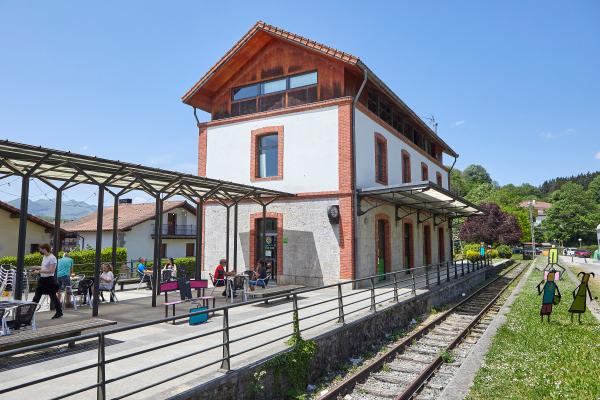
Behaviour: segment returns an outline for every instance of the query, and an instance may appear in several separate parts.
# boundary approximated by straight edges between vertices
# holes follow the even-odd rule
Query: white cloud
[[[594,158],[598,160],[600,160],[600,151],[599,151],[595,154]]]
[[[540,132],[539,136],[544,139],[550,140],[557,139],[562,137],[571,136],[575,134],[575,129],[573,128],[566,128],[568,129],[564,129],[562,132],[558,132],[546,131]]]
[[[84,146],[81,146],[80,150],[83,151],[89,150],[87,149],[90,148],[86,145],[82,145]]]
[[[461,125],[465,124],[466,121],[462,120],[457,121],[453,122],[452,126],[455,127],[461,126]]]

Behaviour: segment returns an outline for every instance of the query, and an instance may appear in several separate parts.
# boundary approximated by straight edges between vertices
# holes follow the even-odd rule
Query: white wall
[[[17,256],[19,226],[19,218],[10,218],[10,213],[2,209],[0,211],[0,257],[5,256]],[[26,245],[25,250],[28,254],[32,244],[37,244],[50,243],[52,235],[51,233],[46,233],[45,228],[28,220],[27,225]]]
[[[294,193],[303,192],[333,191],[338,190],[338,106],[312,110],[212,127],[207,128],[207,177],[247,184]],[[251,131],[263,127],[284,125],[284,155],[283,180],[250,182]]]
[[[442,186],[447,189],[448,187],[448,176],[447,171],[443,169],[402,140],[398,138],[358,109],[355,109],[356,123],[357,167],[357,188],[370,188],[382,185],[375,181],[375,152],[374,148],[375,144],[374,133],[379,133],[387,139],[388,169],[388,185],[402,184],[402,174],[401,151],[405,150],[410,154],[411,160],[411,183],[417,183],[421,182],[421,162],[424,162],[428,167],[428,175],[431,182],[436,182],[436,172],[442,173]]]
[[[128,231],[124,231],[124,242],[118,245],[127,248],[128,259],[136,259],[140,257],[144,257],[152,260],[154,252],[153,225],[155,220],[149,220],[135,226]],[[195,238],[178,238],[176,239],[164,239],[161,241],[167,245],[167,249],[166,256],[176,258],[186,256],[186,243],[195,243]],[[177,224],[186,225],[196,225],[196,220],[194,215],[182,208],[178,208],[168,212],[177,214]],[[85,240],[84,246],[90,246],[95,247],[96,239],[96,232],[80,232],[80,234]],[[112,230],[108,231],[104,231],[102,237],[102,246],[103,248],[112,246]],[[167,225],[167,213],[163,213],[163,224]]]

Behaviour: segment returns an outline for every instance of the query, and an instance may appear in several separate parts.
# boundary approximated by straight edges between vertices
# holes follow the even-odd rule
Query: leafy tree
[[[489,174],[483,166],[475,164],[467,166],[462,174],[463,179],[468,188],[470,189],[477,185],[484,183],[492,184],[492,180]]]
[[[453,169],[450,174],[450,187],[451,191],[462,197],[466,196],[468,192],[467,187],[462,177],[462,172],[456,169]]]
[[[592,198],[596,203],[600,203],[600,175],[598,175],[592,179],[588,186],[588,191],[589,191]]]
[[[493,195],[495,190],[494,186],[490,183],[482,183],[475,186],[470,190],[466,196],[466,199],[470,201],[475,204],[479,204],[483,203],[492,202]]]
[[[552,207],[547,211],[547,215],[542,224],[545,236],[547,240],[559,239],[567,243],[577,243],[577,239],[581,238],[587,241],[591,241],[595,235],[595,229],[596,225],[600,220],[600,206],[595,202],[591,191],[585,191],[581,185],[572,182],[568,182],[562,185],[561,189],[553,193],[551,197]]]
[[[498,205],[493,203],[484,203],[479,206],[485,214],[472,216],[467,218],[460,228],[459,237],[468,242],[484,242],[490,244],[506,244],[510,245],[519,243],[522,233],[515,216],[502,211]]]
[[[520,240],[522,242],[531,242],[531,224],[528,210],[517,206],[501,206],[501,210],[505,212],[514,216],[521,230],[522,234]]]

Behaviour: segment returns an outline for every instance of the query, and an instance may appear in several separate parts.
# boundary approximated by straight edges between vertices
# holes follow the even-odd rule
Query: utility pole
[[[529,202],[528,200],[529,209],[529,213],[531,228],[532,251],[532,260],[534,259],[536,255],[535,248],[535,240],[534,227],[533,210],[533,206],[535,202],[535,200],[530,200]]]

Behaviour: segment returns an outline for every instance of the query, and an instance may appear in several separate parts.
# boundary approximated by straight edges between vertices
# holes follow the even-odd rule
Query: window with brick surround
[[[421,180],[423,181],[427,181],[429,180],[428,169],[428,165],[422,162],[421,165]]]
[[[411,182],[411,178],[410,155],[406,150],[402,150],[401,159],[402,157],[402,182],[405,183],[409,183]]]
[[[436,182],[440,187],[443,186],[443,182],[442,175],[440,172],[436,172]]]
[[[278,180],[283,179],[283,126],[272,126],[258,129],[252,131],[251,144],[251,154],[250,177],[251,181],[270,180]]]
[[[388,181],[387,150],[387,141],[384,136],[378,133],[375,133],[375,178],[376,182],[387,185]]]

